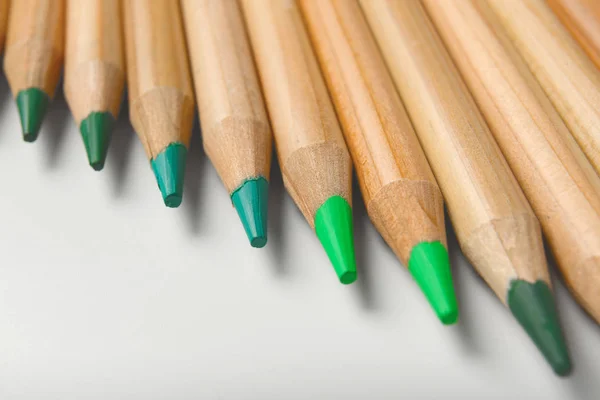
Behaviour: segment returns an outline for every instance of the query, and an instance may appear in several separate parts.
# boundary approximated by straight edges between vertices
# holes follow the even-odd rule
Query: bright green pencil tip
[[[37,139],[41,126],[44,117],[50,100],[48,95],[40,89],[34,88],[31,88],[21,91],[17,94],[16,101],[23,132],[23,137],[26,142],[32,142]]]
[[[187,149],[182,143],[173,143],[168,146],[151,161],[151,165],[157,180],[158,185],[163,197],[164,202],[167,207],[176,208],[181,204],[183,191],[183,185],[186,165]]]
[[[408,263],[408,267],[410,272],[425,295],[432,307],[443,324],[448,325],[456,323],[458,319],[458,307],[451,274],[449,258],[446,248],[438,241],[434,242],[422,242],[418,244],[412,249]]]
[[[252,247],[261,248],[265,246],[267,242],[267,226],[268,204],[268,181],[263,177],[247,180],[230,195],[234,206],[239,216]]]
[[[315,231],[327,254],[336,272],[341,283],[345,284],[349,284],[355,281],[357,277],[353,238],[353,232],[352,209],[346,200],[339,196],[332,196],[318,209],[315,215]]]
[[[103,169],[107,154],[112,130],[115,120],[110,112],[91,112],[81,123],[80,129],[90,166],[95,170],[98,171]]]
[[[571,372],[571,361],[558,319],[551,290],[545,282],[537,281],[533,284],[523,280],[514,280],[509,288],[507,301],[511,311],[542,353],[557,375],[566,376]]]

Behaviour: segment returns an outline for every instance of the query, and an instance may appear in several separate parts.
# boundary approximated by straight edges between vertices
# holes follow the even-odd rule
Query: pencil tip
[[[267,242],[267,229],[268,201],[268,181],[263,177],[247,180],[230,195],[234,206],[239,216],[252,247],[261,248],[265,246]]]
[[[33,142],[37,139],[41,126],[44,117],[50,100],[48,95],[38,88],[30,88],[28,89],[22,90],[17,94],[16,101],[22,127],[23,135],[23,139],[27,142]]]
[[[353,235],[352,209],[346,200],[339,196],[332,196],[318,209],[315,215],[315,231],[331,262],[336,272],[341,283],[345,284],[349,284],[355,281],[357,276],[354,250]]]
[[[408,269],[425,295],[432,307],[443,324],[448,325],[456,323],[458,319],[458,307],[453,284],[448,253],[445,247],[438,241],[433,242],[422,242],[418,244],[412,249],[408,264]]]
[[[571,371],[571,362],[564,338],[560,327],[552,293],[546,282],[538,281],[532,284],[523,280],[514,280],[511,284],[508,294],[508,304],[512,313],[526,331],[556,373],[561,376],[567,376]]]
[[[80,129],[90,166],[95,170],[99,171],[103,169],[107,154],[111,135],[112,128],[114,124],[114,118],[110,112],[91,112],[81,123]]]
[[[183,191],[183,185],[186,165],[187,149],[182,143],[173,143],[168,146],[151,161],[152,168],[156,177],[159,188],[162,194],[165,205],[171,208],[176,208],[181,204]]]

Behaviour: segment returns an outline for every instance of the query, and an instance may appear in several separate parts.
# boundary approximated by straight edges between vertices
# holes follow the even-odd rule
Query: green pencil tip
[[[552,293],[546,283],[542,281],[537,281],[533,284],[522,280],[513,280],[508,292],[508,306],[515,317],[523,327],[556,373],[561,376],[567,376],[571,370],[571,364],[569,355],[558,320]]]
[[[178,207],[181,203],[182,199],[184,178],[186,163],[187,149],[182,143],[173,143],[168,146],[151,161],[151,165],[157,180],[158,185],[163,197],[164,202],[167,207],[174,208]]]
[[[268,181],[262,177],[247,180],[230,195],[234,206],[239,216],[252,247],[261,248],[265,246],[267,242],[267,231],[268,199]]]
[[[331,262],[342,284],[349,284],[355,281],[357,276],[354,250],[353,235],[352,209],[346,200],[339,196],[332,196],[318,209],[315,215],[315,231]]]
[[[106,158],[112,130],[115,120],[110,112],[92,112],[81,122],[80,129],[90,166],[95,170],[99,171],[103,169]]]
[[[44,117],[50,100],[48,95],[40,89],[34,88],[29,88],[18,93],[16,99],[17,106],[20,117],[23,133],[23,137],[26,142],[32,142],[37,139],[41,126]]]
[[[445,247],[438,241],[434,242],[422,242],[413,247],[409,258],[408,267],[410,272],[425,295],[432,307],[443,324],[447,325],[456,323],[458,319],[458,307],[452,280],[448,253]]]

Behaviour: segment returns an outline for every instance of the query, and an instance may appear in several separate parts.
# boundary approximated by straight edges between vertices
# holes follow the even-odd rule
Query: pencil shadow
[[[367,235],[370,223],[365,204],[362,197],[356,175],[354,175],[353,182],[353,211],[354,233],[354,240],[357,268],[357,280],[355,285],[361,305],[366,311],[372,311],[377,309],[377,303],[374,289],[372,270],[369,266],[369,245]]]
[[[40,134],[42,140],[45,144],[45,148],[46,154],[45,161],[47,169],[56,169],[60,161],[60,154],[64,146],[66,136],[67,126],[71,121],[72,117],[62,89],[62,78],[57,87],[55,96],[49,106],[49,108],[44,120]]]
[[[132,147],[135,136],[134,130],[129,121],[129,110],[125,95],[124,95],[121,109],[113,131],[107,157],[106,165],[110,171],[113,183],[113,195],[117,198],[122,197],[127,186],[126,183],[131,155]]]
[[[203,184],[205,181],[205,173],[208,160],[203,148],[201,133],[202,134],[198,118],[196,118],[193,126],[190,147],[188,152],[185,178],[184,185],[184,196],[182,206],[186,216],[185,220],[190,233],[195,236],[200,234],[202,225],[201,206],[202,200]]]
[[[459,320],[454,331],[455,332],[459,342],[465,351],[472,354],[480,351],[476,334],[476,328],[471,318],[474,316],[474,302],[469,292],[468,285],[469,276],[475,275],[475,272],[461,250],[454,230],[447,212],[445,212],[446,230],[447,235],[449,256],[452,269],[453,280],[459,308]]]
[[[9,105],[12,100],[12,95],[7,81],[4,73],[0,72],[0,115],[4,115],[4,112],[8,112]],[[0,57],[0,65],[4,64],[3,63],[3,57]],[[16,111],[16,106],[15,109]]]
[[[284,226],[283,204],[286,200],[286,191],[283,182],[282,175],[277,158],[273,154],[273,158],[270,176],[269,187],[268,224],[268,242],[265,249],[271,261],[275,275],[280,276],[288,275],[289,271],[286,261],[285,254],[285,242],[286,238]]]

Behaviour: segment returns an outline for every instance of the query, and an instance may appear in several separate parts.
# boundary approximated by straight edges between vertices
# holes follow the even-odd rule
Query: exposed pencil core
[[[315,215],[315,230],[316,234],[323,246],[336,272],[341,283],[345,284],[349,284],[355,281],[357,277],[353,238],[353,232],[352,209],[346,200],[339,196],[332,196],[318,209]]]
[[[151,161],[151,165],[157,180],[158,185],[163,197],[164,202],[167,207],[176,208],[181,204],[183,191],[183,185],[185,172],[187,153],[187,149],[182,143],[173,143],[168,146],[153,159]]]
[[[231,196],[232,202],[239,216],[252,247],[261,248],[265,246],[267,242],[268,193],[268,181],[263,177],[248,179],[242,185],[232,192]]]
[[[23,139],[27,142],[34,142],[37,138],[50,100],[48,95],[43,91],[37,88],[29,88],[19,92],[16,98],[17,106],[21,122],[23,134]]]
[[[97,171],[103,170],[108,150],[112,130],[115,120],[110,112],[91,112],[81,123],[80,129],[90,166]]]
[[[568,375],[571,371],[571,364],[569,355],[559,323],[552,293],[546,282],[538,281],[533,284],[522,280],[514,280],[509,288],[507,300],[510,309],[515,317],[523,327],[556,373],[562,376]]]
[[[458,321],[458,307],[451,274],[449,258],[447,250],[438,240],[434,242],[422,242],[413,247],[410,256],[408,264],[408,269],[425,295],[441,322],[446,325],[453,324]]]

